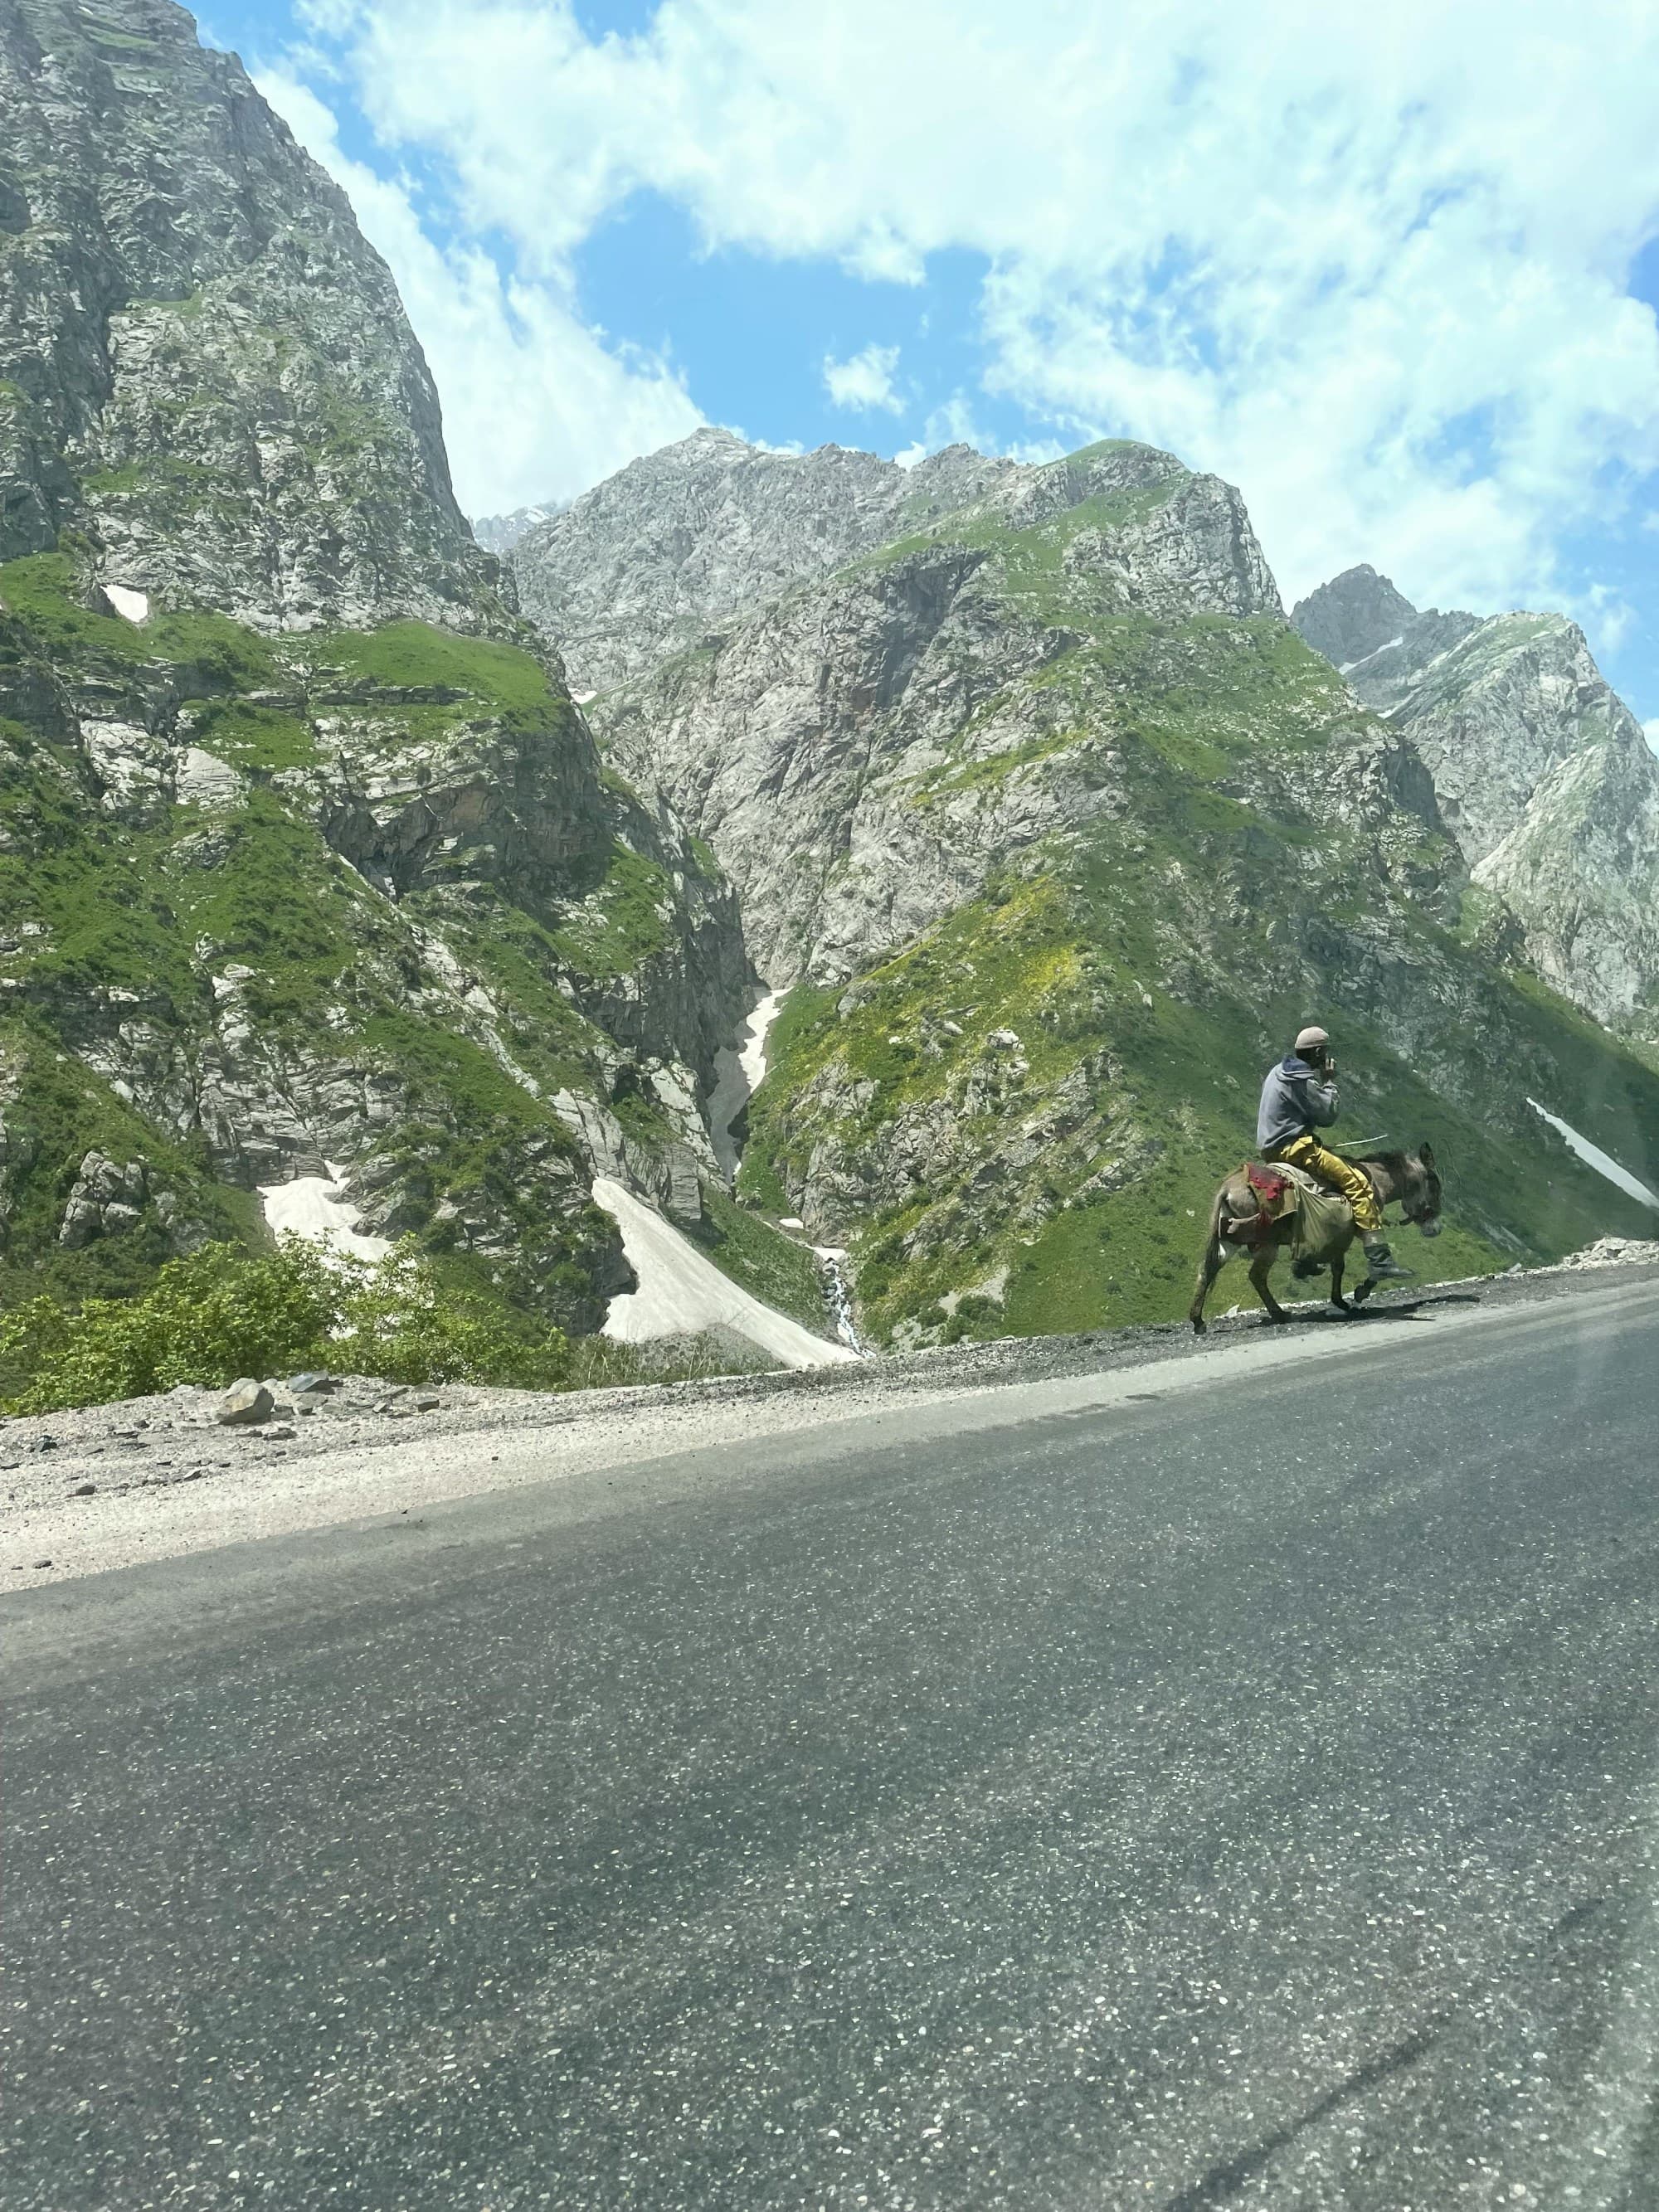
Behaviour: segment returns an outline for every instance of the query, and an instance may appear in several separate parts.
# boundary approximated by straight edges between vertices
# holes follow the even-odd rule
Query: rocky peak
[[[519,542],[510,556],[523,606],[557,642],[579,690],[601,692],[672,656],[710,643],[738,615],[880,547],[980,514],[982,526],[1027,528],[1094,499],[1109,527],[1121,520],[1109,503],[1146,493],[1150,510],[1181,484],[1188,522],[1206,509],[1205,526],[1187,534],[1193,574],[1218,558],[1233,578],[1223,594],[1231,611],[1280,611],[1279,600],[1236,494],[1212,477],[1192,476],[1173,455],[1131,441],[1107,441],[1046,466],[1021,464],[956,443],[908,469],[872,454],[829,444],[805,455],[755,448],[729,431],[707,426],[676,444],[634,462]]]
[[[1508,910],[1529,959],[1558,988],[1604,1021],[1652,1028],[1659,1006],[1659,766],[1633,716],[1605,682],[1580,628],[1562,615],[1518,611],[1480,618],[1465,612],[1418,611],[1387,579],[1364,565],[1347,571],[1297,605],[1291,619],[1305,641],[1339,666],[1354,692],[1407,737],[1432,778],[1441,817],[1460,847],[1479,895]]]
[[[1416,617],[1417,611],[1389,580],[1365,563],[1347,569],[1295,605],[1291,620],[1304,640],[1338,667],[1346,670],[1399,638]]]
[[[345,198],[264,103],[235,57],[202,48],[187,12],[166,0],[0,0],[0,560],[50,549],[67,524],[82,533],[92,582],[141,592],[155,606],[210,606],[265,633],[414,617],[473,629],[505,624],[495,566],[476,549],[452,495],[435,388],[385,264],[359,234]]]
[[[1385,578],[1364,563],[1347,570],[1296,605],[1290,619],[1306,641],[1335,665],[1363,702],[1380,713],[1390,713],[1431,662],[1478,626],[1478,617],[1461,611],[1418,610]]]
[[[882,492],[898,477],[889,542],[729,611],[720,632],[610,690],[590,709],[616,763],[646,788],[655,787],[713,846],[740,890],[750,956],[769,981],[841,981],[917,936],[979,886],[1006,857],[1088,821],[1109,801],[1111,710],[1085,693],[1104,680],[1096,635],[1184,667],[1200,652],[1185,629],[1195,616],[1282,621],[1278,593],[1236,491],[1149,447],[1113,441],[1042,468],[991,459],[957,447],[905,476],[868,455],[837,455]],[[963,489],[969,503],[936,514],[932,503]],[[1253,657],[1263,641],[1246,632],[1237,648]]]
[[[505,514],[476,518],[471,525],[474,538],[479,547],[502,560],[526,534],[562,512],[568,501],[550,501],[517,508]]]

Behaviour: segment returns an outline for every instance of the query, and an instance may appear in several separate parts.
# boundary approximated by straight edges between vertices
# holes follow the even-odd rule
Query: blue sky
[[[1350,562],[1370,559],[1420,605],[1564,606],[1583,622],[1607,672],[1659,735],[1659,11],[1512,0],[1333,8],[1153,0],[836,0],[817,11],[769,0],[207,0],[203,36],[238,51],[306,144],[337,173],[397,276],[441,385],[459,492],[474,514],[574,493],[705,419],[782,447],[837,441],[903,457],[962,436],[985,447],[1044,458],[1105,434],[1143,436],[1240,483],[1288,601]]]

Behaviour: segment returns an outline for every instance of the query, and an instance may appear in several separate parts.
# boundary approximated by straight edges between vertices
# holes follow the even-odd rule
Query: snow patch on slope
[[[141,624],[147,620],[149,611],[149,595],[141,591],[115,584],[106,584],[104,587],[105,596],[117,614],[131,623]]]
[[[293,1233],[332,1249],[373,1261],[384,1257],[392,1249],[388,1240],[361,1233],[359,1210],[344,1200],[341,1188],[346,1172],[326,1162],[326,1176],[299,1176],[282,1183],[258,1187],[265,1219],[273,1234]]]
[[[746,1337],[789,1368],[805,1368],[846,1362],[857,1357],[848,1347],[817,1336],[796,1322],[757,1299],[733,1282],[648,1204],[611,1178],[598,1176],[592,1185],[595,1201],[615,1218],[640,1288],[612,1299],[602,1333],[617,1341],[639,1343],[672,1335],[696,1334],[720,1326]]]
[[[1528,1104],[1562,1136],[1571,1149],[1588,1164],[1636,1200],[1659,1212],[1659,1197],[1611,1157],[1559,1118],[1530,1098]]]
[[[764,1077],[767,1035],[787,994],[771,990],[757,1002],[738,1032],[736,1043],[717,1053],[715,1085],[708,1103],[708,1119],[711,1139],[720,1170],[730,1179],[738,1167],[738,1148],[730,1128]]]

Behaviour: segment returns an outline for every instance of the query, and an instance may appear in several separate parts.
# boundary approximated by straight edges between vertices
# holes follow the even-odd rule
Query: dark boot
[[[1413,1279],[1413,1271],[1394,1259],[1389,1243],[1379,1236],[1373,1235],[1364,1239],[1364,1246],[1367,1266],[1367,1279],[1370,1282]]]

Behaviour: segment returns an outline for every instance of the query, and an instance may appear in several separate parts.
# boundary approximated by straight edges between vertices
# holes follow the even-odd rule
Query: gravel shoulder
[[[1388,1325],[1411,1314],[1455,1328],[1528,1304],[1620,1292],[1659,1280],[1659,1244],[1602,1248],[1557,1267],[1444,1285],[1376,1301],[1363,1321],[1346,1322],[1321,1304],[1295,1308],[1296,1327],[1271,1332],[1255,1313],[1219,1318],[1200,1344],[1182,1323],[962,1346],[827,1369],[566,1395],[454,1386],[403,1394],[373,1380],[349,1377],[317,1413],[258,1428],[221,1428],[214,1419],[220,1393],[185,1388],[164,1396],[0,1422],[0,1595],[138,1564],[344,1522],[419,1510],[440,1501],[866,1419],[937,1407],[940,1419],[993,1425],[1029,1415],[1021,1385],[1075,1382],[1093,1400],[1122,1394],[1148,1369],[1171,1369],[1162,1387],[1200,1385],[1250,1368],[1373,1347],[1384,1355],[1417,1334]]]

